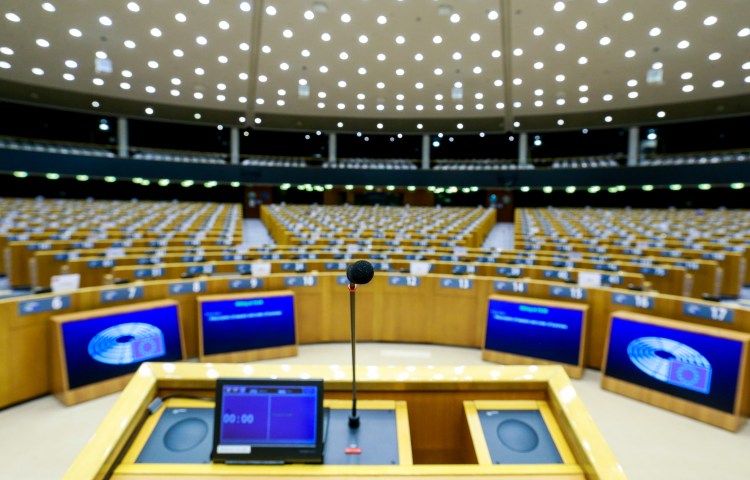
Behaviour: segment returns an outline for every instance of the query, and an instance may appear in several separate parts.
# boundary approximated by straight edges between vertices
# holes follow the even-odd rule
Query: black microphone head
[[[350,283],[355,284],[366,284],[370,282],[374,275],[374,270],[372,264],[369,262],[362,259],[351,264],[347,267],[346,276]]]

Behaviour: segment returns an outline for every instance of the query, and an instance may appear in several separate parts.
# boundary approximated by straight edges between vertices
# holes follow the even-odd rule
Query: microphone
[[[350,314],[351,336],[352,368],[352,411],[349,417],[349,427],[355,429],[359,427],[360,421],[356,407],[356,346],[355,297],[356,286],[369,283],[372,279],[374,275],[374,270],[372,265],[367,261],[363,260],[359,260],[347,267],[346,275],[349,282],[348,289],[350,293]]]

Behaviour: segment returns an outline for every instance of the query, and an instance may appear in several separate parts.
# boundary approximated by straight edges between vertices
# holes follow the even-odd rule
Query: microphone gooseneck
[[[372,279],[374,275],[374,270],[372,265],[368,262],[364,260],[360,260],[348,266],[346,273],[349,284],[348,289],[350,293],[350,317],[351,339],[352,367],[352,411],[349,417],[348,424],[350,428],[355,429],[359,427],[360,421],[357,411],[356,384],[356,323],[355,294],[357,285],[369,283]]]

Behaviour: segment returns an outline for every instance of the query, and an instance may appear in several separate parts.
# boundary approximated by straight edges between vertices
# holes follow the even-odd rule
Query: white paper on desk
[[[80,285],[80,274],[63,274],[59,275],[55,275],[51,277],[51,289],[53,293],[61,293],[73,291],[78,289]]]
[[[410,262],[410,275],[425,275],[430,272],[431,264],[428,262]]]
[[[251,274],[254,276],[265,276],[271,274],[271,263],[265,262],[255,262],[251,264]]]
[[[600,287],[601,285],[602,275],[598,273],[592,272],[579,272],[578,277],[578,285],[584,287]]]

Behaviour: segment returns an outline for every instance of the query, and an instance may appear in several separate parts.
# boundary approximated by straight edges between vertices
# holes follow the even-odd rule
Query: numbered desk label
[[[510,277],[518,277],[523,275],[524,271],[522,268],[516,267],[498,267],[496,272],[500,275]]]
[[[653,297],[646,295],[641,295],[621,293],[613,293],[611,299],[613,304],[629,306],[644,309],[648,309],[650,310],[654,308],[654,301]]]
[[[718,305],[714,305],[710,306],[688,302],[683,302],[683,314],[689,316],[698,317],[714,321],[726,323],[733,323],[734,319],[733,318],[734,311],[732,309]]]
[[[386,271],[390,270],[390,264],[387,262],[373,262],[372,265],[374,270],[382,271]]]
[[[229,289],[233,290],[252,289],[263,288],[263,279],[259,278],[248,278],[246,279],[235,279],[229,281]]]
[[[162,263],[163,258],[159,257],[143,257],[145,258],[140,258],[136,261],[138,265],[146,265]]]
[[[526,282],[516,281],[494,281],[494,290],[498,291],[514,293],[528,293],[528,285]]]
[[[187,267],[187,274],[191,275],[206,274],[210,274],[214,273],[214,265],[195,265]]]
[[[389,276],[389,285],[394,286],[419,287],[421,284],[421,279],[417,276],[410,275],[412,276]]]
[[[325,269],[328,270],[334,270],[339,271],[346,270],[348,265],[344,262],[326,262],[325,265]]]
[[[153,278],[162,277],[164,274],[164,270],[161,268],[152,268],[150,269],[135,269],[134,274],[135,278]]]
[[[549,292],[551,297],[563,298],[567,298],[577,300],[586,300],[587,296],[587,290],[583,288],[579,287],[557,286],[551,286]]]
[[[144,294],[143,286],[128,286],[130,287],[119,288],[100,292],[100,302],[104,303],[127,300],[142,299]]]
[[[611,275],[605,274],[601,276],[601,281],[604,286],[604,284],[613,285],[621,285],[623,282],[622,277],[618,275]]]
[[[476,266],[474,265],[454,265],[452,268],[452,273],[456,275],[465,274],[472,274],[476,273]]]
[[[639,272],[644,275],[648,275],[660,277],[663,277],[667,275],[667,271],[665,268],[655,267],[642,267]]]
[[[87,262],[88,268],[110,268],[116,266],[116,261],[112,259],[105,259],[101,260],[96,260]]]
[[[284,281],[285,287],[310,287],[317,286],[317,277],[312,275],[305,275],[303,276],[295,276],[285,277]]]
[[[702,258],[708,260],[713,260],[722,261],[725,259],[725,255],[721,253],[705,253],[701,255]]]
[[[341,275],[337,277],[337,284],[340,285],[346,285],[348,286],[350,282],[349,282],[348,278],[344,275]]]
[[[191,293],[203,293],[207,291],[207,285],[205,281],[195,281],[193,282],[186,282],[174,283],[169,285],[169,295],[177,295]]]
[[[440,283],[442,288],[465,289],[473,289],[473,280],[465,278],[443,278]]]
[[[302,262],[286,262],[281,265],[283,271],[288,271],[303,272],[307,271],[306,263]]]
[[[566,271],[552,270],[543,270],[543,277],[549,279],[553,279],[570,280],[570,273]]]
[[[63,296],[56,296],[48,298],[34,300],[30,300],[19,302],[18,307],[18,312],[19,316],[28,315],[70,308],[71,302],[71,298],[68,294]]]

